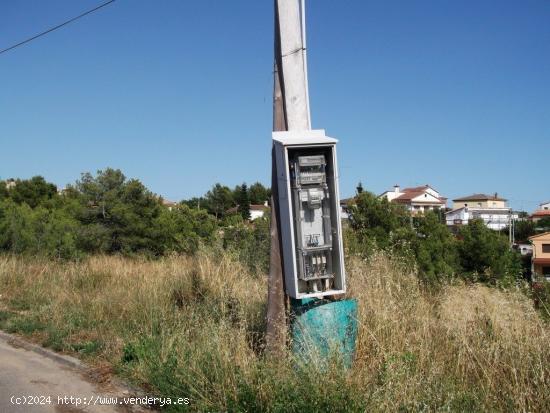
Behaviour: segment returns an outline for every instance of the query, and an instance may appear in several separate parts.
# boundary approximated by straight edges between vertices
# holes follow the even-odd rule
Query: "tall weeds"
[[[281,360],[270,360],[263,355],[266,290],[265,277],[253,273],[228,256],[200,254],[195,257],[174,256],[156,261],[98,256],[74,263],[6,256],[0,257],[0,328],[23,334],[56,350],[77,354],[94,364],[106,366],[154,393],[166,396],[191,398],[190,411],[269,411],[273,412],[364,411],[550,411],[550,329],[533,308],[532,302],[519,291],[504,291],[476,285],[449,285],[436,292],[423,292],[414,272],[406,265],[382,255],[375,255],[367,261],[351,258],[347,262],[350,292],[359,302],[359,329],[355,363],[351,370],[345,371],[335,365],[329,369],[299,364],[291,355]]]

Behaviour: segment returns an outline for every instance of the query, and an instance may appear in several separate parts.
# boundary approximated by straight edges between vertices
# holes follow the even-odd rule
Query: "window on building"
[[[546,266],[542,267],[542,275],[546,277],[550,276],[550,266]]]
[[[483,205],[481,204],[483,203],[479,202],[477,203],[478,207],[481,207]]]
[[[542,252],[545,253],[550,253],[550,244],[542,244]]]

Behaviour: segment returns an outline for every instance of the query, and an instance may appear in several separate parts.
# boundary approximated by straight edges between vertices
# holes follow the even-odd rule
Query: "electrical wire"
[[[75,17],[47,30],[27,39],[0,51],[0,55],[32,41],[38,38],[54,31],[85,16],[98,10],[116,1],[117,0],[110,0],[106,2]]]

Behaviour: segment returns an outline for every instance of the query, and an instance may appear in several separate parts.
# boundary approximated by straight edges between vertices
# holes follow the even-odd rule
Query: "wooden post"
[[[273,356],[279,356],[283,354],[286,345],[287,335],[284,277],[283,270],[284,266],[281,253],[280,226],[278,195],[277,175],[275,156],[272,148],[271,213],[270,237],[271,241],[270,260],[270,266],[268,280],[268,298],[266,344],[266,352]],[[277,3],[275,0],[275,42],[274,53],[275,57],[274,70],[273,115],[273,131],[283,131],[287,130],[282,83],[282,74],[279,69],[281,61],[278,13],[277,8]]]

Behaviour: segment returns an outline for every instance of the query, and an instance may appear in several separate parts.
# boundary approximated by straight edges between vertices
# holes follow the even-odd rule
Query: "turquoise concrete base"
[[[353,299],[334,301],[318,299],[291,300],[292,317],[291,322],[292,350],[294,354],[305,362],[319,362],[326,361],[330,356],[337,355],[346,367],[351,367],[355,351],[355,345],[357,334],[357,301]]]

